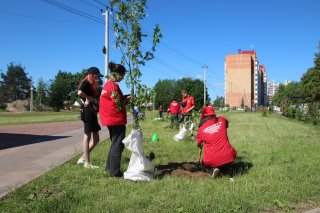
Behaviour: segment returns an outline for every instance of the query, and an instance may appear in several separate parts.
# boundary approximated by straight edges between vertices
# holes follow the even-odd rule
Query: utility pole
[[[203,66],[204,72],[204,106],[206,106],[206,68],[208,68],[208,66],[206,65]]]
[[[104,51],[105,57],[105,64],[104,81],[106,82],[108,74],[109,55],[109,9],[110,8],[106,7],[106,10],[103,14],[102,10],[101,13],[103,15],[105,15],[105,53]]]
[[[30,112],[33,111],[33,91],[32,80],[30,83]]]

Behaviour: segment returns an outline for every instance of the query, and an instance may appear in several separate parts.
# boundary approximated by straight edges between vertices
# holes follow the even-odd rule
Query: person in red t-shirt
[[[106,170],[109,171],[111,177],[122,177],[123,173],[120,171],[120,167],[121,157],[124,147],[122,141],[125,137],[126,128],[127,120],[127,114],[125,105],[129,102],[131,96],[124,96],[117,82],[119,82],[124,78],[126,70],[121,64],[117,64],[110,62],[108,66],[111,72],[111,77],[105,84],[101,93],[100,102],[100,117],[102,125],[108,127],[110,138],[112,142],[111,145],[106,164]]]
[[[195,104],[193,96],[190,96],[186,90],[182,90],[181,92],[182,98],[181,107],[182,105],[181,111],[180,128],[182,128],[182,126],[185,120],[187,121],[185,122],[192,121],[192,111],[194,108],[194,104]],[[190,129],[191,133],[191,137],[193,138],[193,130],[192,128]]]
[[[170,105],[171,121],[171,123],[170,128],[173,129],[174,123],[176,121],[178,127],[179,120],[180,108],[180,104],[175,100],[177,99],[173,99],[173,100]]]
[[[182,90],[181,93],[182,97],[182,101],[181,103],[182,107],[181,112],[182,117],[180,121],[182,124],[184,121],[185,116],[187,121],[191,120],[192,116],[192,111],[194,108],[194,100],[193,96],[190,96],[186,90]]]
[[[236,159],[237,152],[230,144],[228,138],[227,132],[228,124],[228,120],[223,117],[217,117],[214,110],[213,106],[207,106],[202,109],[201,119],[198,130],[198,133],[196,141],[199,148],[202,149],[204,143],[203,165],[213,168],[213,172],[212,177],[217,177],[219,173],[219,169],[227,167]]]

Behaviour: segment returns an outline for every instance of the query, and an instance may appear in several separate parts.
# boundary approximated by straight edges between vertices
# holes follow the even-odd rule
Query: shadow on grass
[[[179,176],[194,178],[199,178],[204,177],[211,176],[212,172],[212,169],[205,166],[201,163],[195,162],[171,162],[171,163],[164,165],[156,165],[155,168],[156,174],[158,179],[161,179],[168,175],[172,176],[176,176],[177,172],[178,170],[179,172]],[[246,174],[253,165],[251,162],[246,162],[242,156],[238,156],[235,161],[227,166],[225,166],[219,167],[221,176],[227,176],[232,177],[236,175],[242,175]]]
[[[60,136],[40,135],[22,134],[4,133],[0,133],[0,150],[11,148],[28,145],[38,143],[45,142],[53,140],[55,140],[63,138],[70,137],[71,136]]]

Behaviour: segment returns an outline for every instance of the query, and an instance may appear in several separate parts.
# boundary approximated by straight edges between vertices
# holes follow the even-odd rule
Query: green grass
[[[72,112],[67,111],[69,112],[34,112],[14,113],[0,113],[0,126],[9,125],[25,124],[38,123],[58,122],[65,121],[72,121],[79,120],[79,112],[71,111]]]
[[[319,165],[320,131],[318,127],[287,119],[271,114],[263,117],[261,113],[225,113],[230,122],[229,131],[229,137],[231,144],[238,150],[237,171],[234,177],[235,181],[231,182],[228,175],[217,179],[194,180],[169,176],[165,176],[150,182],[135,182],[114,178],[110,178],[103,172],[110,143],[108,139],[96,147],[92,154],[92,162],[100,166],[99,170],[88,170],[76,164],[76,158],[50,171],[38,178],[10,193],[0,204],[1,212],[162,212],[258,212],[267,209],[275,209],[279,211],[294,211],[296,201],[301,203],[320,198],[320,169]],[[153,121],[152,116],[157,116],[156,112],[145,119],[147,120],[142,124],[144,138],[144,150],[147,155],[153,150],[157,158],[152,162],[156,165],[174,162],[195,161],[198,156],[198,150],[189,137],[183,142],[176,142],[171,139],[178,131],[165,128],[169,125],[168,121]],[[123,169],[127,168],[130,156],[129,152],[125,150],[123,155],[122,164]],[[156,143],[151,143],[152,135],[156,132],[159,136],[160,141]],[[131,128],[127,127],[127,134]]]

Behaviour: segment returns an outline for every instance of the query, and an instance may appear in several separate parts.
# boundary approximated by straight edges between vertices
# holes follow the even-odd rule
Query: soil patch
[[[208,169],[201,164],[197,162],[182,162],[180,163],[170,163],[166,165],[160,165],[156,166],[156,173],[158,177],[158,178],[162,178],[167,175],[184,178],[193,179],[198,179],[211,178],[212,173],[211,169]]]
[[[165,165],[158,165],[155,167],[156,173],[158,178],[162,178],[167,175],[180,177],[185,178],[195,179],[212,178],[212,173],[213,169],[205,166],[197,162],[172,162]],[[247,162],[243,156],[238,156],[234,162],[228,165],[219,167],[220,171],[219,176],[227,176],[231,178],[236,175],[242,175],[246,174],[253,165],[251,162]]]

